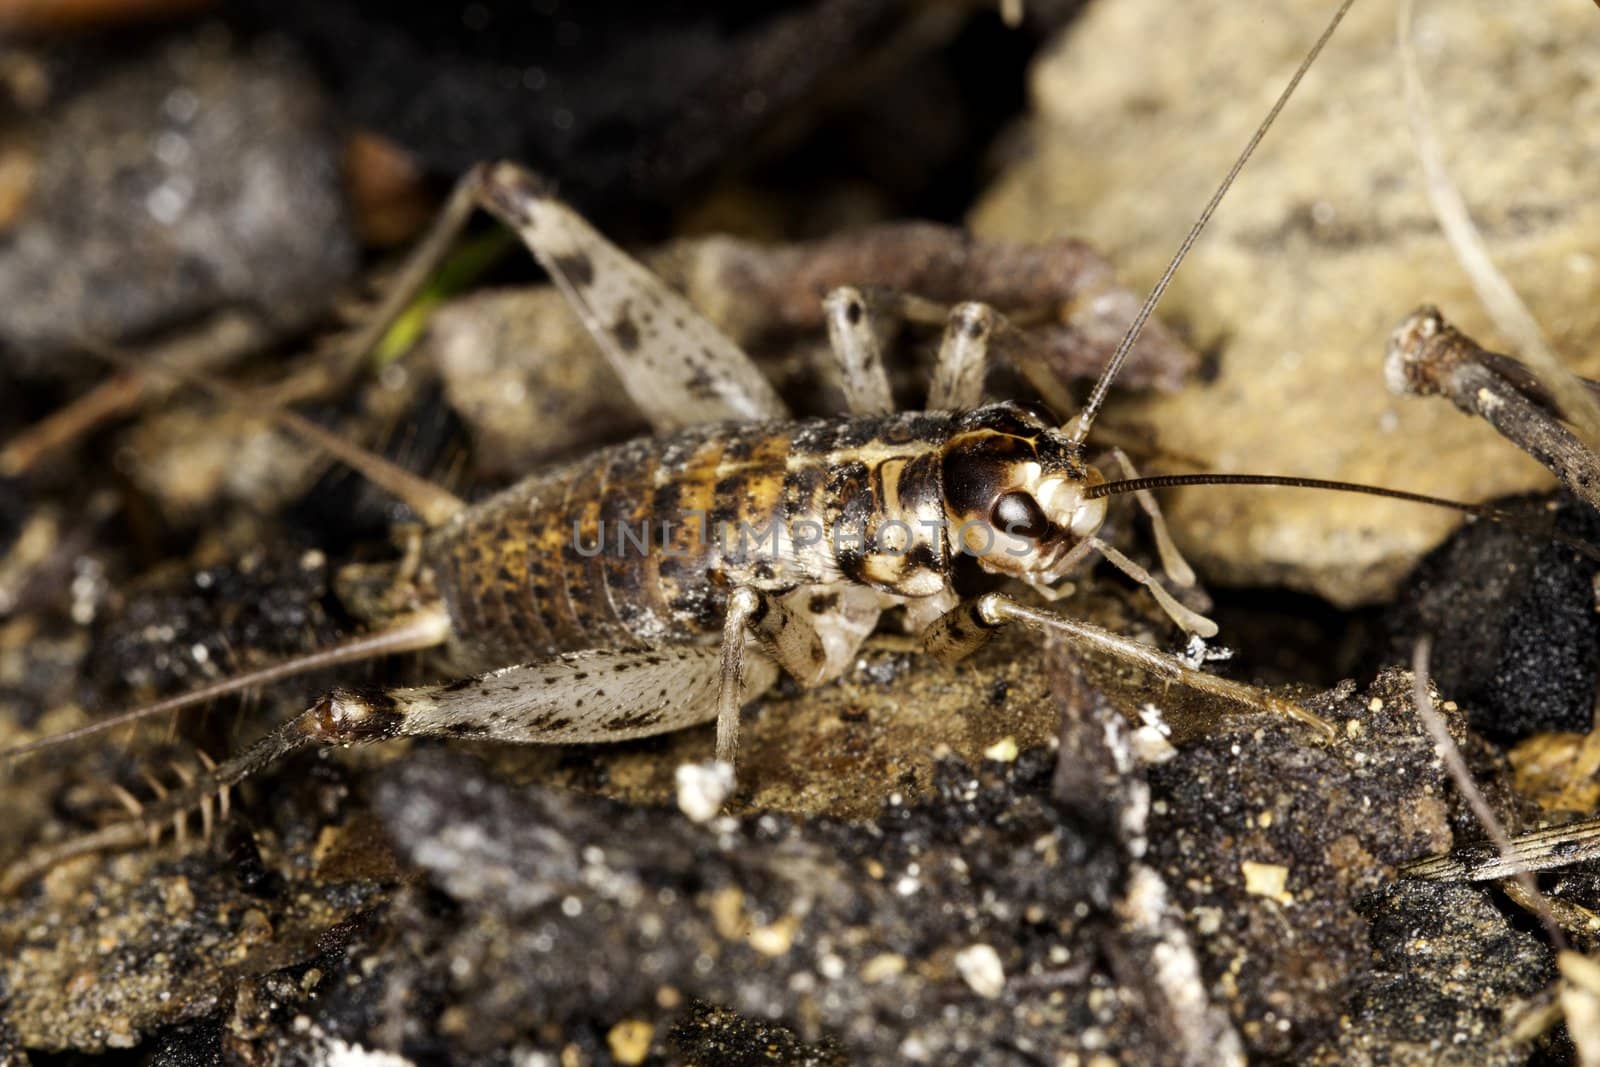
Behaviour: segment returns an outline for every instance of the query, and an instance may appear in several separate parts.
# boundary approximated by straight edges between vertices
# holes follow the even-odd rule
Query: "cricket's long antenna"
[[[0,771],[28,756],[148,718],[180,710],[238,692],[323,668],[376,658],[380,656],[435,647],[443,643],[450,634],[449,618],[442,609],[418,612],[389,627],[334,646],[283,661],[127,711],[52,736],[0,750]]]
[[[1176,272],[1237,177],[1341,22],[1355,0],[1342,0],[1340,5],[1275,102],[1202,211],[1120,341],[1109,362],[1099,377],[1072,430],[1072,442],[1080,445],[1085,441],[1110,387]]]
[[[1539,528],[1528,522],[1525,516],[1497,508],[1395,489],[1341,481],[1292,476],[1221,473],[1217,474],[1171,474],[1110,481],[1089,487],[1083,493],[1083,497],[1090,500],[1154,489],[1203,485],[1279,486],[1337,491],[1392,499],[1449,509],[1492,521],[1510,528],[1562,544],[1593,560],[1600,561],[1600,548],[1552,530]]]

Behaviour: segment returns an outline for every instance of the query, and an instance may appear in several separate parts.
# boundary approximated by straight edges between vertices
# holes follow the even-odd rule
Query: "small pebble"
[[[653,1024],[643,1020],[625,1019],[613,1026],[607,1034],[606,1041],[612,1055],[619,1064],[633,1065],[642,1063],[648,1054],[654,1031]]]
[[[999,997],[1004,990],[1005,976],[1001,960],[993,947],[983,942],[966,947],[955,955],[955,962],[960,975],[970,988],[981,997],[992,999]]]
[[[1014,737],[1006,736],[984,750],[983,754],[986,759],[1004,763],[1014,762],[1018,755],[1018,747]]]
[[[1286,902],[1291,899],[1286,892],[1288,869],[1282,865],[1243,861],[1241,865],[1246,892]]]
[[[863,981],[870,984],[884,981],[903,973],[906,967],[906,960],[902,955],[895,953],[884,953],[874,957],[866,962],[861,971],[861,977]]]

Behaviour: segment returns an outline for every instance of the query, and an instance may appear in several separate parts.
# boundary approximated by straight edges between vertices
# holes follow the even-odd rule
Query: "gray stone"
[[[342,198],[337,140],[310,72],[281,41],[239,46],[225,29],[213,26],[170,38],[133,59],[108,65],[39,116],[29,198],[14,224],[0,235],[0,340],[29,362],[74,344],[82,334],[115,339],[156,332],[231,305],[252,309],[267,325],[294,330],[325,310],[338,284],[354,270],[357,251]]]

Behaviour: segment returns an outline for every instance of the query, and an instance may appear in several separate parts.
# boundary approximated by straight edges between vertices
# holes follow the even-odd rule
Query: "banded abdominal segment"
[[[947,586],[950,560],[941,458],[957,417],[919,413],[700,427],[661,438],[643,438],[601,451],[583,461],[521,483],[469,510],[428,537],[426,563],[454,624],[453,661],[479,670],[585,648],[650,646],[665,642],[710,641],[721,633],[730,589],[745,587],[773,594],[843,582],[868,586],[890,601],[936,594]]]

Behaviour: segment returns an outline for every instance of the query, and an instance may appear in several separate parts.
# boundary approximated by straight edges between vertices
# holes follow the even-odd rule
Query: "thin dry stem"
[[[0,477],[17,477],[30,471],[44,456],[82,438],[106,422],[144,404],[160,399],[174,387],[135,370],[125,370],[26,429],[0,449]],[[167,366],[189,373],[211,372],[261,348],[267,340],[267,331],[255,317],[231,309],[212,317],[200,326],[140,353],[140,363]]]
[[[398,466],[378,455],[354,444],[289,410],[270,408],[264,412],[277,427],[349,466],[367,480],[402,501],[430,526],[442,525],[466,508],[465,502],[441,487]],[[183,370],[169,365],[146,365],[115,346],[96,338],[82,336],[79,342],[87,351],[129,372],[167,378],[202,389],[242,412],[253,411],[254,398],[207,374]]]
[[[1445,722],[1435,707],[1429,682],[1430,636],[1424,635],[1417,641],[1413,656],[1414,705],[1448,773],[1485,832],[1502,856],[1510,857],[1514,852],[1511,840],[1479,789]],[[1547,900],[1540,891],[1531,873],[1519,868],[1512,876],[1522,893],[1523,900],[1530,904],[1543,925],[1550,942],[1558,952],[1566,950],[1567,942]]]

